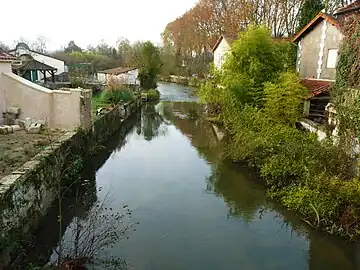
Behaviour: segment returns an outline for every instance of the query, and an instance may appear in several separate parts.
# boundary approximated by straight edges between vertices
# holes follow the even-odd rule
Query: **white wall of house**
[[[28,49],[21,46],[19,46],[16,51],[16,56],[18,56],[18,57],[22,55],[27,54],[31,55],[34,59],[38,61],[53,67],[57,69],[58,70],[54,73],[56,74],[60,74],[68,70],[67,69],[67,68],[64,61],[57,59],[54,58]],[[43,76],[41,72],[38,72],[38,78],[43,80]],[[47,78],[49,76],[50,78],[50,74],[47,74]]]
[[[216,68],[221,69],[222,66],[225,61],[226,54],[231,50],[231,48],[229,44],[226,40],[227,39],[223,38],[217,48],[215,49],[214,54],[214,64]]]
[[[103,73],[97,73],[97,80],[102,83],[106,83],[107,81],[107,74]]]
[[[116,78],[120,81],[125,82],[123,83],[131,85],[135,85],[139,84],[138,76],[139,72],[139,70],[137,69],[129,71],[128,72],[117,75]]]
[[[125,73],[122,73],[118,75],[114,75],[102,73],[97,73],[97,80],[103,83],[107,83],[107,82],[111,75],[112,76],[113,76],[115,80],[124,84],[135,85],[139,85],[140,83],[138,79],[139,70],[138,69],[134,69]]]
[[[33,53],[32,51],[30,55],[36,60],[45,64],[53,67],[57,69],[57,70],[54,75],[59,74],[65,72],[65,65],[64,61],[59,60],[45,55],[34,52]],[[41,72],[38,72],[38,77],[39,79],[43,79],[43,76]],[[50,74],[47,74],[47,77],[50,77]]]

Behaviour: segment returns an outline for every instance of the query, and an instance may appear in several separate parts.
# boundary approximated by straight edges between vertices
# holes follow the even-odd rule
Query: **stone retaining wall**
[[[93,144],[99,144],[103,143],[107,140],[117,131],[122,128],[127,129],[129,128],[125,120],[129,118],[141,106],[140,101],[132,101],[118,106],[97,120],[90,131],[86,132],[82,130],[75,132],[68,132],[56,141],[52,143],[17,170],[6,176],[0,179],[0,270],[17,256],[14,250],[18,250],[18,244],[25,239],[28,231],[36,227],[41,217],[45,215],[57,196],[58,190],[58,183],[64,179],[64,174],[70,166],[70,163],[75,161],[79,158],[84,160],[88,158],[89,150]]]

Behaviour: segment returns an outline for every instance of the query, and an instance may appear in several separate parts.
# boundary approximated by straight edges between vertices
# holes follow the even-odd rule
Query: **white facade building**
[[[221,69],[221,68],[225,61],[227,53],[231,50],[231,46],[232,42],[237,38],[231,37],[229,37],[221,36],[217,42],[213,49],[214,59],[214,64],[217,69]]]
[[[33,59],[39,62],[43,63],[56,69],[55,75],[58,75],[64,72],[68,72],[68,70],[66,66],[64,61],[60,60],[45,54],[31,50],[27,44],[23,43],[18,43],[15,49],[10,52],[17,57],[19,57],[23,55],[29,55],[33,57]],[[43,75],[42,73],[38,71],[38,78],[39,80],[43,79]]]
[[[129,68],[117,67],[119,68],[115,68],[97,72],[97,78],[99,82],[104,83],[108,83],[109,78],[113,76],[114,80],[124,84],[133,85],[139,85],[140,83],[138,79],[138,76],[139,72],[138,68]]]

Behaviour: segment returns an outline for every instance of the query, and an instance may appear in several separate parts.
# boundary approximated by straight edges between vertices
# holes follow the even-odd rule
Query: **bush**
[[[142,93],[142,97],[148,101],[156,101],[160,100],[160,92],[158,90],[154,89],[150,89],[150,90],[145,91]]]
[[[132,90],[126,88],[122,88],[122,89],[113,90],[111,91],[108,89],[106,89],[101,93],[100,100],[101,103],[104,103],[116,105],[117,104],[121,101],[127,102],[128,101],[134,100],[134,96]]]

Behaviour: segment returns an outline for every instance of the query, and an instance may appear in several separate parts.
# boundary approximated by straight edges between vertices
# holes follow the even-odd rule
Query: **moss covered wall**
[[[106,142],[114,133],[120,129],[128,130],[130,121],[124,121],[133,115],[141,105],[139,99],[128,103],[119,105],[96,121],[89,132],[85,132],[81,130],[76,132],[68,132],[56,141],[53,142],[42,151],[15,171],[0,180],[0,269],[15,258],[19,247],[22,246],[28,231],[36,227],[41,217],[45,215],[57,196],[59,180],[63,186],[68,184],[66,181],[73,181],[76,171],[73,167],[73,163],[78,163],[79,159],[84,160],[88,158],[90,148],[95,144],[100,144]]]

